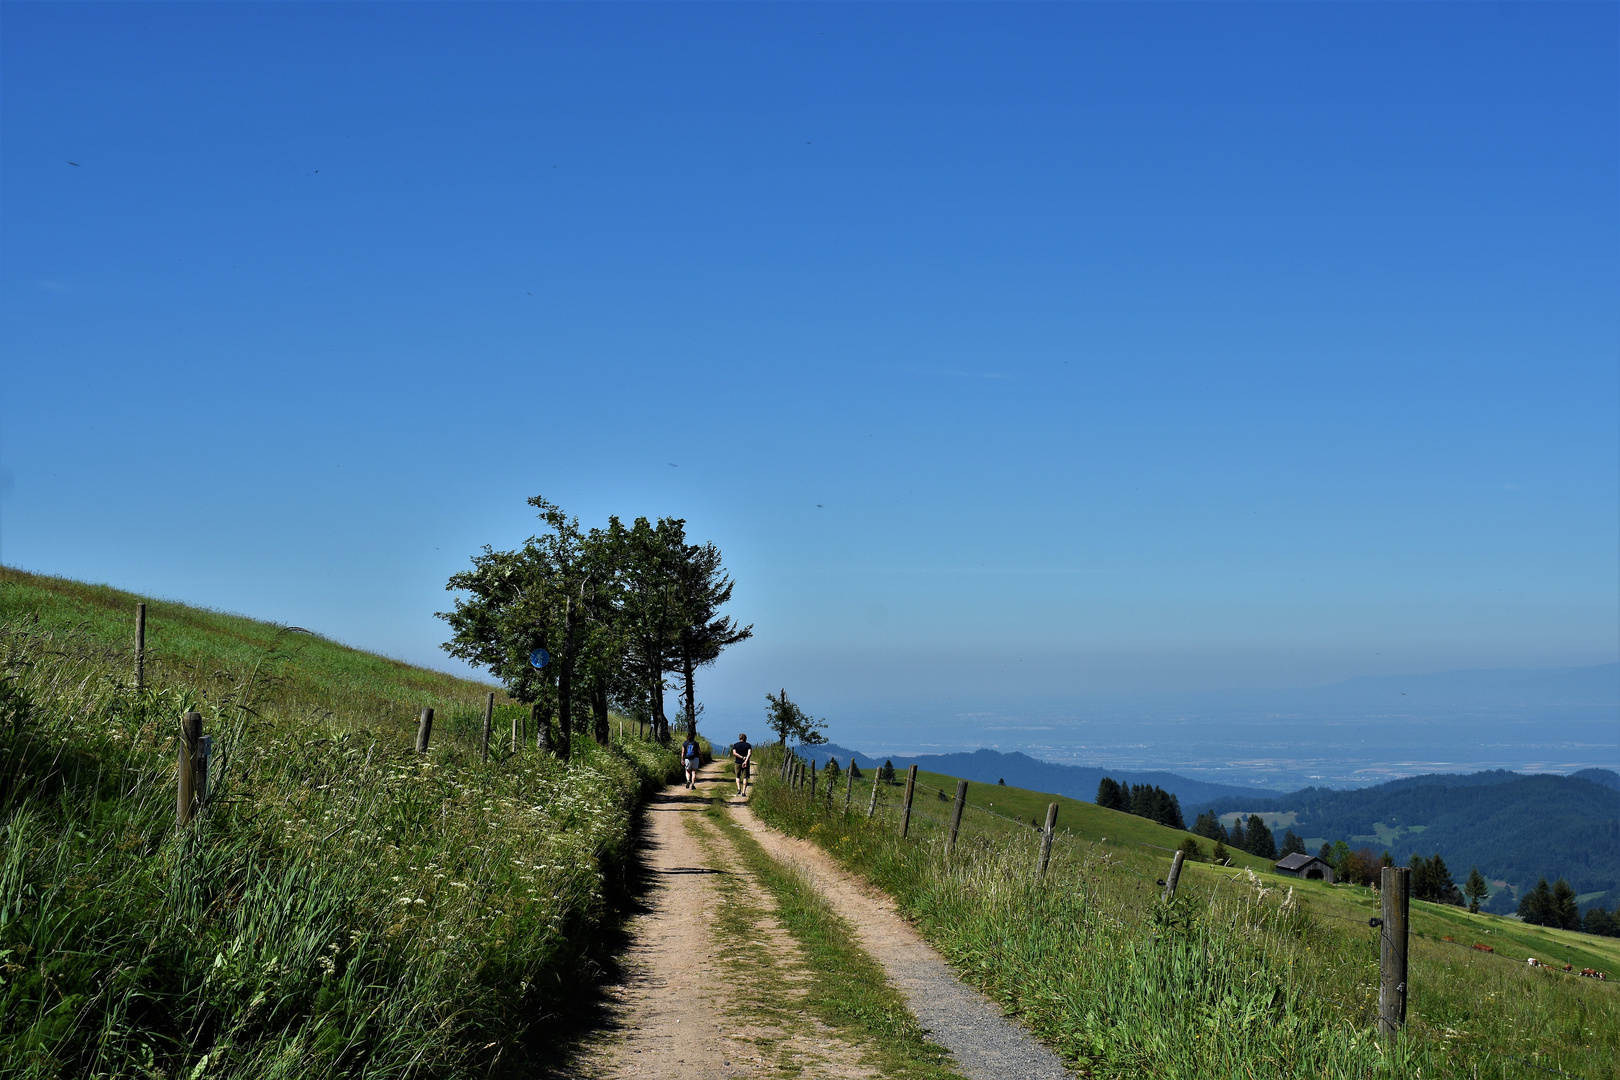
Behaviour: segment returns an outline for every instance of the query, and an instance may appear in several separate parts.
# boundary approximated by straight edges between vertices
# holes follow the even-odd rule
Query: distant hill
[[[1271,790],[1205,782],[1162,771],[1137,772],[1058,764],[1038,760],[1020,752],[1004,753],[982,748],[974,752],[937,755],[868,755],[834,744],[800,748],[799,753],[823,766],[829,758],[837,758],[841,764],[853,758],[863,770],[881,765],[885,758],[891,758],[900,770],[915,762],[921,769],[993,785],[1003,779],[1008,785],[1065,796],[1089,802],[1094,801],[1099,781],[1106,775],[1122,782],[1155,785],[1176,795],[1185,810],[1189,805],[1227,798],[1252,801],[1282,794]]]
[[[1292,812],[1298,816],[1292,830],[1304,836],[1387,849],[1402,863],[1413,854],[1441,854],[1458,879],[1476,864],[1487,877],[1523,888],[1541,878],[1567,877],[1581,894],[1620,888],[1620,776],[1610,770],[1588,769],[1575,776],[1523,775],[1501,770],[1463,775],[1435,774],[1406,778],[1364,789],[1348,791],[1311,788],[1275,797],[1220,797],[1201,806],[1217,812]]]

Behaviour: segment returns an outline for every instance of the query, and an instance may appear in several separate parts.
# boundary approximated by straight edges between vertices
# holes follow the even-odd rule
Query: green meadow
[[[504,702],[497,710],[494,753],[486,764],[478,754],[485,687],[247,618],[148,600],[146,686],[132,686],[134,595],[6,570],[0,576],[0,1073],[17,1077],[364,1077],[529,1075],[568,1038],[563,1016],[611,946],[628,874],[632,818],[643,792],[679,775],[673,753],[636,739],[601,746],[577,737],[572,763],[510,745],[501,735],[524,709]],[[190,827],[175,828],[178,720],[188,710],[200,711],[215,745],[208,806]],[[416,710],[427,705],[438,711],[430,751],[413,751]]]
[[[1586,1078],[1620,1077],[1620,980],[1600,981],[1562,971],[1564,963],[1620,974],[1620,941],[1537,927],[1441,905],[1413,901],[1408,1024],[1400,1041],[1388,1045],[1375,1036],[1379,933],[1367,923],[1379,910],[1379,897],[1369,888],[1304,881],[1273,873],[1268,862],[1239,852],[1232,868],[1189,862],[1175,900],[1164,903],[1160,881],[1185,833],[1091,804],[998,785],[971,784],[957,848],[945,853],[955,778],[921,772],[908,838],[897,836],[903,783],[879,786],[876,813],[866,818],[872,781],[859,782],[846,813],[842,781],[829,798],[782,785],[767,759],[753,800],[757,814],[786,831],[815,840],[850,869],[888,892],[966,978],[1020,1017],[1086,1075],[1102,1077],[1514,1077],[1563,1074]],[[1035,876],[1041,834],[1033,825],[1058,801],[1058,835],[1044,880]],[[1556,969],[1527,965],[1532,955]]]

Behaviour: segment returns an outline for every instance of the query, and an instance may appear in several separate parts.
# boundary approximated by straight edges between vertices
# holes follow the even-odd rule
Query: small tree
[[[1599,936],[1617,936],[1617,926],[1614,918],[1607,910],[1600,906],[1595,906],[1585,913],[1583,928],[1586,933]]]
[[[1290,829],[1285,832],[1281,849],[1282,856],[1305,853],[1305,845],[1303,839]]]
[[[1196,839],[1188,837],[1183,840],[1178,849],[1187,861],[1203,861],[1203,849]]]
[[[883,765],[879,770],[879,781],[886,784],[892,784],[896,782],[895,777],[895,771],[892,760],[886,759]]]
[[[1468,909],[1471,913],[1478,914],[1481,904],[1489,895],[1489,885],[1476,865],[1471,871],[1463,887],[1463,892],[1468,901]]]
[[[843,775],[836,758],[830,757],[824,771],[824,777],[830,782],[839,778]]]
[[[1229,860],[1230,856],[1226,846],[1222,841],[1217,839],[1214,843],[1211,858],[1212,862],[1218,865],[1225,865]]]
[[[777,735],[784,747],[791,738],[799,745],[819,745],[827,742],[821,730],[825,722],[807,715],[796,703],[790,701],[784,688],[779,695],[768,695],[767,724]]]
[[[863,779],[863,775],[852,755],[848,768],[850,775],[854,780],[859,780]]]
[[[1199,814],[1191,831],[1200,836],[1213,841],[1225,841],[1228,837],[1226,831],[1212,810],[1205,810]]]

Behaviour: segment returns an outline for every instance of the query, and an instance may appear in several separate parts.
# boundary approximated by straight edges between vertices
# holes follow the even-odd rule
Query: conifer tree
[[[1489,887],[1487,882],[1476,865],[1471,871],[1463,887],[1463,892],[1468,902],[1468,909],[1471,913],[1478,914],[1481,903],[1489,896]]]
[[[1281,855],[1285,857],[1291,854],[1305,854],[1305,847],[1303,839],[1290,829],[1285,832],[1281,849]]]
[[[879,780],[884,783],[889,784],[895,783],[895,770],[891,759],[886,759],[879,771]]]
[[[1205,810],[1199,814],[1191,831],[1207,839],[1225,841],[1227,837],[1227,833],[1212,810]]]
[[[1552,921],[1548,924],[1567,929],[1580,929],[1580,918],[1574,889],[1566,879],[1560,877],[1552,888],[1550,910]]]
[[[1248,850],[1247,836],[1243,824],[1243,819],[1240,814],[1234,821],[1233,825],[1227,830],[1228,836],[1227,842],[1230,846],[1244,851]]]
[[[1248,818],[1246,835],[1247,841],[1246,848],[1250,853],[1263,858],[1276,859],[1276,847],[1273,835],[1263,818],[1257,814],[1251,814]]]
[[[1111,777],[1105,776],[1099,782],[1095,803],[1100,807],[1110,809],[1121,809],[1122,797],[1119,783]]]
[[[1226,846],[1221,840],[1217,839],[1214,843],[1211,859],[1214,864],[1223,865],[1230,859],[1230,854]]]
[[[1524,922],[1536,925],[1549,925],[1553,917],[1552,910],[1552,890],[1544,877],[1538,881],[1537,885],[1521,898],[1517,913]]]

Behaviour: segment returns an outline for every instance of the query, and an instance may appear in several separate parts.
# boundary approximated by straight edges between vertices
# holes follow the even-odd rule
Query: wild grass
[[[129,649],[101,634],[95,619],[64,619],[35,586],[36,621],[14,592],[5,597],[12,619],[0,629],[0,1074],[19,1077],[463,1076],[520,1074],[554,1047],[550,1016],[589,979],[626,867],[631,819],[642,789],[678,774],[673,753],[635,740],[605,748],[577,738],[572,765],[532,751],[477,759],[482,687],[446,676],[395,672],[392,663],[324,643],[314,666],[261,624],[201,612],[184,661],[159,664],[145,690],[129,686]],[[175,758],[179,716],[195,708],[216,740],[209,805],[191,827],[175,828]],[[420,703],[440,710],[430,753],[413,752],[409,716]],[[162,654],[166,618],[152,620],[149,641]]]
[[[1405,1036],[1392,1047],[1376,1039],[1377,938],[1361,908],[1319,902],[1330,890],[1252,871],[1200,867],[1185,876],[1175,902],[1160,901],[1164,853],[1075,835],[1056,845],[1045,881],[1033,878],[1038,833],[969,812],[957,851],[947,859],[938,807],[916,818],[910,838],[899,840],[891,798],[870,823],[861,799],[852,815],[843,814],[841,795],[831,805],[780,785],[765,753],[753,809],[773,825],[821,844],[844,864],[890,893],[959,970],[1078,1066],[1096,1076],[1240,1077],[1518,1077],[1550,1068],[1579,1077],[1614,1077],[1619,1069],[1620,996],[1615,985],[1539,971],[1428,937],[1413,940],[1409,1021]]]

